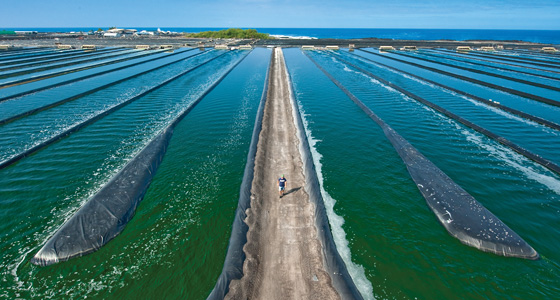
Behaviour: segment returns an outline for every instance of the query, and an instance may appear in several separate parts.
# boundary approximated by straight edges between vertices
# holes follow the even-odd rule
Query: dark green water
[[[160,64],[177,60],[174,64],[0,127],[0,161],[7,158],[152,87],[181,72],[223,55],[7,168],[0,169],[0,262],[0,299],[56,299],[79,298],[108,299],[206,299],[222,269],[251,136],[271,53],[270,49],[256,49],[250,52],[213,50],[190,58],[197,50],[161,60]],[[308,54],[435,164],[534,247],[543,257],[537,261],[500,257],[465,246],[446,232],[424,201],[401,160],[380,129],[298,49],[284,49],[285,56],[297,100],[305,119],[332,229],[338,247],[357,285],[367,299],[556,299],[560,293],[560,177],[490,139],[427,108],[340,62],[341,57],[560,164],[560,133],[478,104],[462,97],[380,67],[344,51],[332,55],[317,51]],[[241,58],[241,63],[178,124],[162,163],[133,219],[119,236],[94,253],[44,268],[28,262],[47,239],[77,210],[157,134]],[[158,66],[153,62],[0,103],[0,116],[7,116],[52,102],[96,86]],[[364,53],[360,55],[484,97],[502,97],[501,103],[557,121],[560,110]],[[11,92],[24,90],[24,84]]]
[[[407,172],[404,165],[378,126],[372,121],[298,50],[285,50],[286,60],[293,79],[296,96],[305,113],[310,135],[316,140],[315,148],[319,154],[326,198],[334,203],[334,212],[341,217],[340,226],[346,234],[346,240],[339,236],[336,244],[340,247],[347,239],[353,262],[358,270],[353,274],[363,274],[371,284],[374,297],[385,299],[554,299],[560,290],[560,275],[558,250],[560,178],[483,136],[448,119],[391,89],[386,88],[320,52],[309,54],[374,111],[466,190],[537,249],[544,258],[538,261],[505,258],[482,252],[463,245],[447,233],[429,209]],[[403,78],[398,79],[384,71],[370,67],[374,73],[416,91],[417,86]],[[426,85],[424,93],[433,93],[429,100],[449,101],[448,94],[432,91]],[[494,114],[494,122],[508,121],[500,114]],[[521,131],[519,140],[536,138]],[[558,134],[542,138],[558,143]],[[473,109],[463,111],[463,115],[473,114]],[[550,134],[548,130],[540,129],[542,134]],[[361,286],[362,290],[368,290],[368,286]]]
[[[230,52],[222,59],[141,99],[13,166],[3,170],[0,179],[0,210],[7,221],[1,225],[2,239],[2,297],[9,298],[89,298],[136,299],[140,298],[203,299],[209,294],[222,268],[254,121],[264,85],[270,51],[262,49],[253,52],[177,126],[165,158],[135,216],[121,235],[94,254],[45,268],[33,266],[28,262],[44,241],[92,194],[98,189],[160,128],[168,124],[173,114],[185,107],[229,66],[243,57],[248,52]]]

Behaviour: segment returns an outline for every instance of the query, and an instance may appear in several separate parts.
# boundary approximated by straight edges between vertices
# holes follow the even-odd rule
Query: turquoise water
[[[451,87],[471,93],[483,98],[499,102],[504,105],[535,115],[554,122],[560,125],[560,114],[558,108],[529,99],[496,90],[469,82],[439,74],[414,66],[409,65],[405,63],[393,61],[387,58],[378,56],[360,51],[356,51],[356,54],[367,58],[426,78],[438,82],[442,82]],[[371,49],[367,49],[374,52],[377,50]],[[477,78],[475,74],[472,78]]]
[[[0,120],[147,70],[152,71],[46,110],[0,126],[0,162],[146,91],[151,92],[0,171],[0,265],[0,298],[181,299],[206,299],[222,269],[252,132],[272,50],[259,48],[252,51],[191,51],[171,56],[156,54],[166,58],[0,102]],[[490,139],[381,84],[342,62],[342,58],[559,164],[560,133],[382,67],[364,58],[384,63],[482,97],[494,97],[503,104],[558,122],[560,114],[557,108],[361,52],[305,52],[435,164],[534,247],[543,257],[537,261],[500,257],[465,246],[446,232],[424,201],[401,160],[378,126],[317,68],[300,49],[284,49],[297,103],[303,111],[335,241],[360,291],[369,299],[554,299],[560,292],[560,176]],[[132,221],[119,236],[93,254],[42,268],[28,262],[47,239],[160,131],[238,61],[242,61],[176,127],[166,155]],[[200,67],[155,90],[162,82],[196,66]],[[100,71],[96,68],[66,75],[66,79]],[[28,84],[47,84],[47,79]],[[172,63],[164,68],[154,69],[165,63]],[[13,88],[25,90],[27,84]]]

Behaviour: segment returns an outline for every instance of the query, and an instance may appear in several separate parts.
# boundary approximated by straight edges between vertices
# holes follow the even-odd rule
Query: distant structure
[[[490,52],[495,51],[495,48],[490,46],[485,46],[487,47],[481,47],[480,49],[481,51],[485,51]]]
[[[105,32],[103,35],[103,37],[120,37],[121,35],[120,33],[116,32]]]
[[[552,47],[543,47],[541,50],[541,52],[550,53],[554,53],[558,51],[556,48]]]
[[[326,46],[326,49],[329,50],[339,50],[339,46]]]
[[[250,45],[248,44],[246,45],[240,45],[239,48],[241,50],[251,50],[254,48]]]
[[[379,46],[379,50],[384,51],[389,51],[396,50],[395,47],[391,46]]]
[[[109,29],[105,32],[104,36],[112,36],[131,35],[137,35],[137,30],[135,29],[126,29],[112,28],[114,29]],[[106,35],[109,34],[111,35]]]
[[[66,50],[73,49],[73,46],[71,45],[63,44],[59,44],[58,46],[57,44],[57,49],[62,50]]]
[[[300,48],[303,50],[315,50],[315,46],[309,45],[304,45]]]
[[[405,46],[403,47],[399,50],[410,51],[414,51],[418,50],[416,46]]]
[[[92,51],[96,50],[96,46],[94,45],[82,45],[81,49],[84,50],[88,50]]]
[[[148,45],[137,45],[136,44],[135,49],[140,50],[149,50],[150,48],[150,46]]]
[[[38,34],[38,31],[13,31],[18,35],[31,35]]]
[[[456,49],[457,52],[467,52],[472,51],[472,48],[468,46],[458,46]]]
[[[154,33],[154,32],[143,30],[139,32],[136,34],[141,35],[152,35],[153,37]]]
[[[172,45],[162,45],[161,44],[160,49],[172,49],[175,47]]]
[[[12,48],[14,47],[11,45],[0,45],[0,50],[8,50]]]
[[[219,44],[215,45],[214,49],[221,50],[227,50],[229,49],[227,45],[222,44]]]

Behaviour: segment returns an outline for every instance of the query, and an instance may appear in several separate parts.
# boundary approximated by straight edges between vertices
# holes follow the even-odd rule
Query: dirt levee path
[[[254,179],[252,185],[251,208],[245,221],[249,226],[247,245],[243,248],[247,256],[243,268],[244,278],[232,281],[226,299],[339,299],[328,274],[324,269],[321,247],[314,224],[314,207],[304,189],[305,179],[302,170],[302,162],[298,148],[299,141],[297,137],[291,108],[289,84],[286,74],[284,59],[281,49],[277,48],[273,54],[269,77],[269,86],[261,131],[257,148]],[[288,179],[287,193],[280,199],[276,180],[283,174]]]

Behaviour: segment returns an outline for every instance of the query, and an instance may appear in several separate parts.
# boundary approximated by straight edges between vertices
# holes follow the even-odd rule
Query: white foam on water
[[[298,106],[301,113],[305,132],[308,139],[311,152],[317,175],[320,185],[321,192],[324,202],[332,233],[337,249],[345,264],[350,275],[364,299],[374,299],[372,283],[366,278],[364,266],[353,263],[350,247],[349,249],[349,242],[346,237],[346,233],[342,227],[345,221],[344,218],[338,215],[334,211],[334,207],[337,201],[329,195],[324,188],[324,182],[322,172],[322,165],[320,161],[322,156],[317,150],[315,146],[319,140],[313,138],[312,134],[308,127],[308,123],[305,117],[306,115],[301,103],[298,102]]]
[[[283,35],[278,34],[274,35],[269,35],[277,39],[317,39],[316,37],[304,36],[287,35]]]
[[[528,159],[514,151],[500,145],[491,145],[482,141],[482,135],[473,133],[431,108],[421,104],[421,107],[437,116],[441,119],[455,125],[467,138],[467,140],[476,144],[480,147],[491,153],[496,157],[509,165],[525,174],[527,178],[538,182],[544,185],[556,193],[560,195],[560,181],[553,175],[547,175],[542,173],[543,170],[537,170],[540,168],[544,169],[545,172],[550,174],[548,170],[543,167],[536,165],[532,167],[527,166]],[[556,131],[528,120],[523,119],[498,109],[473,100],[467,97],[461,96],[477,105],[482,106],[508,118],[522,122],[529,125],[542,128],[544,132],[559,136]],[[379,85],[391,92],[401,93],[371,78],[371,82]],[[403,94],[403,99],[413,102],[420,103]],[[424,84],[437,88],[431,84],[427,83],[405,76]],[[455,94],[454,92],[449,91],[450,93]],[[346,71],[353,71],[349,69]]]
[[[535,181],[545,186],[560,196],[560,180],[549,171],[543,167],[533,162],[534,166],[529,166],[530,161],[522,155],[515,152],[514,151],[500,145],[492,145],[483,141],[483,136],[462,128],[462,132],[466,137],[468,141],[473,143],[485,150],[489,152],[497,158],[504,162],[515,169],[521,171],[527,178]],[[546,173],[551,175],[544,174]]]
[[[439,90],[451,95],[461,98],[470,102],[474,105],[485,109],[493,112],[499,115],[507,118],[513,120],[520,122],[527,125],[542,129],[545,133],[556,135],[554,136],[559,136],[559,132],[543,125],[507,112],[503,110],[472,99],[467,96],[458,94],[455,92],[433,84],[428,82],[423,81],[417,78],[412,77],[394,70],[389,70],[392,72],[419,83],[426,86]]]
[[[192,89],[179,101],[170,107],[166,114],[154,116],[138,127],[134,134],[121,141],[119,147],[86,179],[86,183],[93,182],[92,186],[80,187],[72,194],[65,197],[64,202],[70,205],[52,208],[50,214],[52,218],[46,220],[45,228],[32,234],[29,238],[39,242],[43,246],[61,226],[65,223],[94,195],[100,190],[132,159],[180,114],[186,110],[193,102],[199,96],[228,69],[224,67],[218,72],[209,76],[208,80]],[[125,274],[132,277],[142,276],[141,268],[156,263],[165,264],[165,254],[158,251],[160,245],[165,244],[174,239],[179,239],[181,235],[168,233],[161,236],[150,238],[148,243],[141,244],[125,245],[122,253],[113,255],[109,260],[118,262],[116,266],[112,266],[112,270],[88,281],[73,281],[61,288],[69,298],[80,298],[91,294],[96,295],[102,290],[108,293],[115,289],[122,287],[122,278]],[[37,247],[23,247],[9,264],[1,264],[7,268],[0,274],[12,276],[14,284],[12,291],[16,297],[24,296],[21,292],[27,292],[34,298],[50,299],[59,297],[61,292],[44,288],[50,284],[53,277],[49,276],[44,281],[34,284],[26,279],[19,278],[22,271],[29,273],[25,277],[31,278],[35,276],[37,266],[26,267],[31,254],[37,251]],[[139,253],[140,252],[147,253],[142,256],[134,256],[137,260],[134,266],[121,265],[117,258]],[[177,221],[183,223],[176,231],[183,229],[188,224],[199,223],[200,220],[189,218],[188,222],[183,219]],[[86,271],[85,278],[91,278],[94,274]],[[246,113],[246,107],[241,107],[241,114]],[[126,251],[130,248],[142,251]],[[152,232],[142,234],[151,236]],[[78,201],[71,202],[71,198]],[[228,65],[233,64],[235,60]]]

